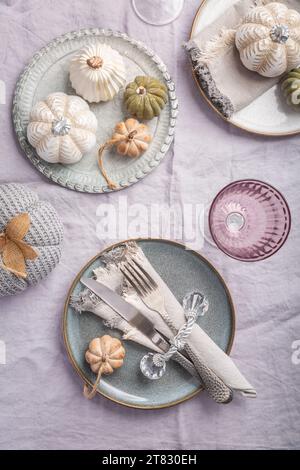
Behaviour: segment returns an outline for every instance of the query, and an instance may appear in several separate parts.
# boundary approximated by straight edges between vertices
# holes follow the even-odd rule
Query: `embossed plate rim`
[[[34,166],[46,177],[56,183],[66,188],[80,192],[97,193],[105,193],[113,191],[105,185],[99,186],[75,183],[57,176],[55,170],[51,170],[36,154],[34,150],[29,144],[23,130],[22,126],[21,111],[19,105],[30,72],[42,57],[66,41],[71,41],[83,37],[110,37],[119,38],[129,43],[150,58],[154,63],[164,78],[169,94],[169,123],[168,132],[160,149],[144,167],[142,173],[138,171],[133,175],[126,176],[120,185],[117,190],[123,189],[130,186],[138,181],[154,170],[160,163],[169,149],[174,137],[174,131],[176,124],[178,109],[178,101],[175,90],[175,85],[171,78],[166,66],[156,53],[142,42],[129,37],[126,33],[98,28],[86,28],[75,31],[72,31],[59,36],[51,41],[37,52],[34,55],[29,63],[22,72],[17,82],[13,98],[12,115],[15,132],[22,150]]]

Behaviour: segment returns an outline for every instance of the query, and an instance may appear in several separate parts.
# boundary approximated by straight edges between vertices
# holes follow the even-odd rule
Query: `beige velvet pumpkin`
[[[136,158],[141,156],[147,149],[152,139],[147,125],[141,123],[135,119],[130,118],[119,123],[115,127],[112,138],[100,147],[98,154],[98,163],[101,171],[110,189],[116,189],[116,184],[110,179],[105,170],[103,163],[103,153],[105,149],[116,144],[116,151],[121,155]]]
[[[123,361],[125,356],[125,350],[120,340],[105,334],[104,336],[95,338],[89,343],[89,347],[85,354],[85,358],[94,373],[97,374],[97,379],[91,391],[90,392],[86,384],[84,388],[84,393],[85,397],[90,399],[95,396],[98,384],[102,375],[108,375],[113,373],[115,369],[119,368],[123,365]]]
[[[115,131],[113,135],[112,139],[116,141],[116,148],[118,153],[122,155],[127,156],[134,158],[140,157],[142,153],[146,151],[151,141],[151,136],[149,133],[149,129],[147,125],[141,123],[135,119],[130,118],[123,122],[118,123],[115,127]]]

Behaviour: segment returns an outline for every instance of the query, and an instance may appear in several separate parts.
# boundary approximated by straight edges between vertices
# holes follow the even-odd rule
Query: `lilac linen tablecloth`
[[[1,130],[0,183],[13,182],[23,183],[53,204],[64,221],[65,239],[62,261],[48,279],[19,296],[0,299],[0,346],[6,348],[6,365],[0,363],[0,449],[7,449],[240,449],[300,448],[300,365],[296,349],[300,339],[300,265],[299,212],[300,137],[275,139],[252,136],[226,125],[203,101],[193,80],[187,59],[181,45],[189,36],[192,21],[200,0],[186,0],[183,12],[177,21],[170,25],[159,28],[146,25],[135,16],[129,0],[69,0],[0,0],[0,77],[6,88],[6,101],[1,94],[0,114]],[[287,244],[274,256],[260,263],[242,263],[229,258],[208,243],[200,250],[216,267],[224,277],[233,295],[237,313],[237,330],[232,355],[245,375],[258,390],[257,400],[248,400],[238,397],[228,406],[216,405],[204,394],[173,408],[155,411],[133,410],[114,404],[100,397],[88,402],[82,396],[82,384],[66,358],[61,332],[61,318],[66,294],[75,275],[88,259],[112,241],[96,237],[97,209],[100,203],[118,204],[121,197],[127,196],[129,203],[139,202],[164,204],[209,203],[218,190],[231,181],[248,177],[265,180],[281,190],[288,200],[293,215],[293,225]],[[167,64],[177,86],[180,112],[174,145],[159,168],[141,182],[125,191],[109,195],[92,195],[76,193],[54,185],[41,176],[23,155],[15,139],[11,121],[11,102],[16,81],[23,68],[35,52],[56,36],[83,27],[103,27],[123,31],[151,46]]]

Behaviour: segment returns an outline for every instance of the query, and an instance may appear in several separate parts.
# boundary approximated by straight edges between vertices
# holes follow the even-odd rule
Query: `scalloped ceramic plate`
[[[187,249],[184,245],[166,240],[143,240],[137,241],[150,261],[177,298],[180,303],[187,292],[200,289],[208,298],[210,307],[209,312],[204,316],[199,318],[198,322],[210,337],[225,351],[230,352],[234,336],[235,326],[235,314],[230,294],[224,281],[212,265],[198,253]],[[180,403],[192,397],[202,390],[201,386],[181,367],[172,361],[168,365],[166,374],[159,381],[151,381],[145,378],[140,371],[139,364],[142,357],[146,352],[145,348],[133,342],[125,341],[126,357],[123,367],[110,376],[103,377],[97,390],[100,394],[113,401],[130,407],[147,409],[162,408]],[[63,321],[64,340],[71,363],[83,381],[92,384],[95,378],[84,358],[89,343],[94,337],[108,334],[118,336],[117,330],[111,330],[104,326],[102,320],[94,314],[86,312],[78,313],[69,305],[71,295],[78,293],[83,289],[79,279],[83,276],[91,276],[93,270],[101,264],[100,257],[105,252],[114,247],[109,247],[86,264],[76,277],[69,292],[65,306]],[[124,243],[120,242],[114,246]]]
[[[125,34],[108,30],[92,29],[86,29],[66,34],[54,40],[38,52],[34,56],[19,79],[16,88],[13,104],[13,119],[16,133],[20,144],[26,155],[36,168],[51,180],[61,185],[74,190],[86,192],[99,193],[109,191],[106,183],[97,165],[97,146],[79,162],[72,165],[50,164],[40,159],[27,141],[26,132],[30,111],[36,102],[47,97],[50,93],[60,91],[69,94],[76,94],[72,88],[69,79],[69,64],[76,51],[88,43],[99,41],[105,43],[118,50],[124,59],[127,72],[127,82],[131,81],[138,75],[151,75],[165,82],[169,92],[169,100],[159,117],[147,122],[153,135],[153,139],[147,151],[139,159],[134,159],[118,156],[113,149],[105,154],[104,159],[105,167],[109,175],[118,185],[121,189],[129,186],[137,182],[157,167],[166,153],[173,139],[174,129],[176,121],[178,104],[175,92],[175,87],[165,66],[158,56],[142,43],[130,38]],[[116,123],[126,118],[126,111],[123,106],[123,90],[117,96],[110,102],[89,105],[92,111],[96,114],[98,121],[97,144],[102,144],[110,137]]]
[[[231,118],[227,119],[217,110],[206,96],[195,76],[195,79],[203,96],[209,104],[223,119],[239,128],[255,134],[259,134],[269,136],[286,136],[300,133],[300,125],[299,114],[286,104],[283,99],[279,98],[277,85],[273,87],[245,108],[233,114]],[[228,2],[216,0],[203,0],[197,12],[192,25],[191,38],[197,35],[204,28],[215,21],[230,6],[240,0],[226,0]]]

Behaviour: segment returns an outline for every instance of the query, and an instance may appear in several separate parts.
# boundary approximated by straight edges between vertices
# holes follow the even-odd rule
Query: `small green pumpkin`
[[[300,67],[290,71],[284,78],[281,86],[283,93],[286,98],[288,105],[292,106],[300,111]]]
[[[124,97],[125,104],[130,114],[141,120],[143,119],[150,120],[156,116],[159,116],[168,99],[167,87],[162,82],[155,78],[148,76],[137,76],[134,81],[128,84],[125,90]]]

